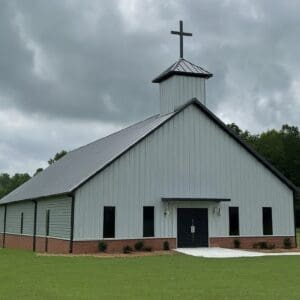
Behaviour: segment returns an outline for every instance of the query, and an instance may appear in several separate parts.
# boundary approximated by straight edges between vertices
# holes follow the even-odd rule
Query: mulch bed
[[[53,256],[74,257],[86,257],[107,258],[121,258],[136,257],[157,256],[171,255],[175,255],[178,253],[176,252],[171,250],[169,251],[153,251],[149,252],[141,251],[135,251],[128,254],[118,253],[103,253],[83,254],[59,254],[41,253],[37,253],[37,256]]]

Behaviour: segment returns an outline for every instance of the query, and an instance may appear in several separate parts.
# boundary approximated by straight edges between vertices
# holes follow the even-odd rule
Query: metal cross
[[[171,31],[171,34],[179,35],[180,37],[180,58],[183,58],[183,36],[192,36],[192,33],[189,33],[183,32],[183,22],[181,19],[179,22],[179,31]]]

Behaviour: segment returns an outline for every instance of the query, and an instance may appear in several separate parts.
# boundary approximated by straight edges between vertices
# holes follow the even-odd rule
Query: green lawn
[[[251,258],[245,259],[202,259],[182,255],[122,258],[109,258],[103,259],[88,257],[39,257],[30,252],[4,249],[0,249],[0,299],[156,299],[274,299],[299,299],[300,291],[300,256]]]

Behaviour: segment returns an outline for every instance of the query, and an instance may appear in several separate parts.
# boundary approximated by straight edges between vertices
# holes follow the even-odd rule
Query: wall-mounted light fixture
[[[214,207],[213,212],[215,215],[220,216],[221,214],[221,210],[219,206],[215,206],[217,207]]]

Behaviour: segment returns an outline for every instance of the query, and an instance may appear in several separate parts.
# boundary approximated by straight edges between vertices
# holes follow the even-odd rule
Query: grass
[[[235,259],[203,259],[181,255],[128,258],[111,258],[73,257],[37,256],[33,253],[19,250],[0,249],[0,299],[156,299],[293,299],[299,299],[300,289],[299,279],[300,275],[300,256],[270,257]]]
[[[297,245],[300,249],[300,228],[297,228],[296,234],[297,238]]]

